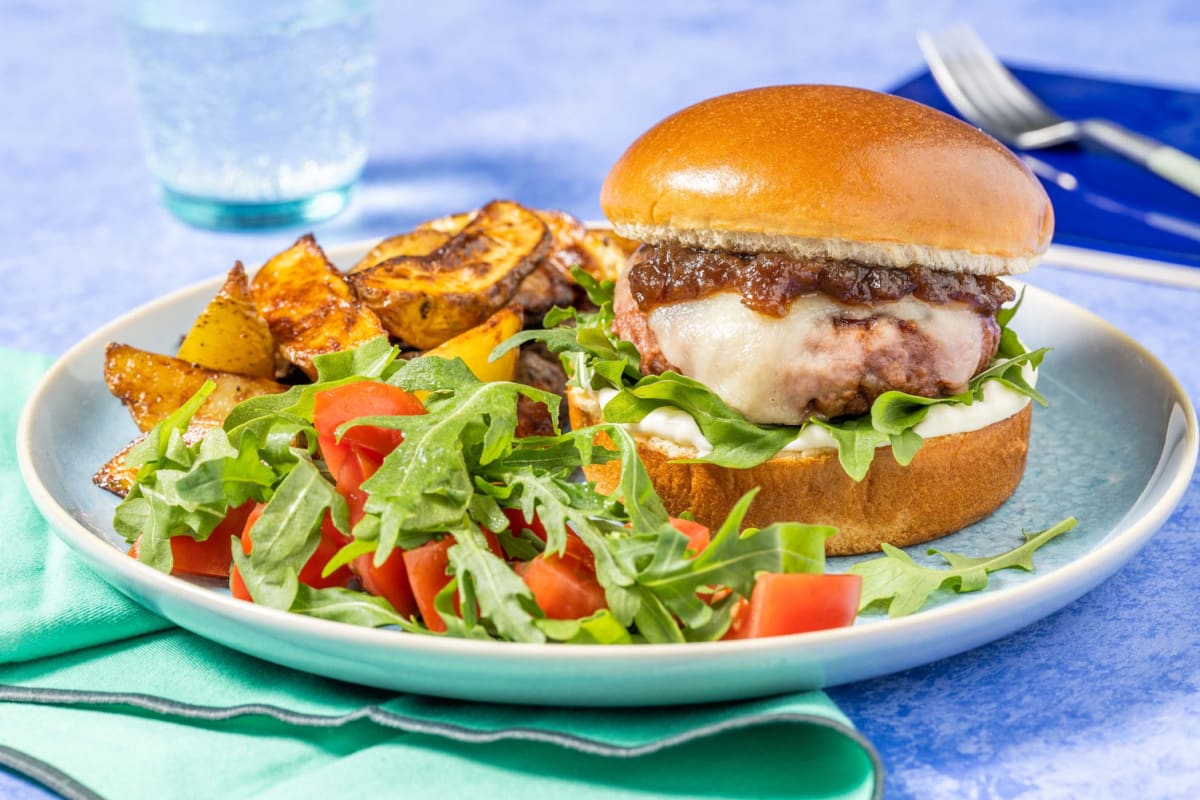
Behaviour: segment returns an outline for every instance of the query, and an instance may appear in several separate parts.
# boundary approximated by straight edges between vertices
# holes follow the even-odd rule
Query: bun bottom
[[[825,542],[828,556],[849,555],[877,551],[884,542],[900,547],[923,543],[958,530],[987,516],[1013,494],[1024,472],[1028,447],[1032,403],[1015,414],[979,430],[929,438],[906,468],[896,463],[889,448],[880,448],[865,478],[857,483],[844,473],[832,448],[811,453],[784,453],[750,469],[736,470],[703,463],[670,463],[688,455],[679,445],[653,437],[637,437],[638,452],[665,506],[673,515],[689,510],[697,521],[714,528],[721,523],[740,497],[755,487],[762,487],[745,518],[746,526],[761,527],[780,520],[835,526],[839,532]],[[620,478],[619,460],[584,468],[585,475],[604,493],[616,491]],[[601,422],[597,409],[581,407],[568,392],[571,425],[577,428]]]

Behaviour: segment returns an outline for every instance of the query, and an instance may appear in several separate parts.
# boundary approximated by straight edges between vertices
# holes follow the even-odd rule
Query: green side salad
[[[136,545],[138,559],[164,572],[179,568],[179,537],[231,550],[234,594],[263,605],[343,622],[478,639],[604,643],[707,641],[727,635],[737,607],[746,605],[760,575],[821,575],[824,567],[824,542],[833,528],[785,522],[743,530],[741,523],[755,493],[744,496],[727,519],[698,545],[665,510],[624,428],[610,424],[543,437],[515,437],[519,396],[543,403],[555,414],[559,397],[519,383],[480,383],[462,361],[427,357],[403,360],[383,336],[354,350],[318,356],[316,382],[240,403],[221,426],[189,446],[182,433],[212,387],[207,387],[150,432],[126,461],[139,469],[136,484],[115,511],[115,529]],[[576,571],[603,591],[591,614],[555,619],[536,603],[528,576],[533,562],[565,563],[573,557]],[[424,413],[364,415],[322,431],[320,417],[322,393],[379,383],[420,396]],[[439,548],[445,553],[436,594],[420,611],[363,589],[395,563],[407,564],[414,592],[420,589],[415,556]],[[581,466],[619,459],[623,472],[619,492],[609,498],[575,477]],[[363,469],[375,451],[349,443],[353,431],[371,431],[376,439],[400,430],[399,444]],[[348,447],[337,475],[331,471],[333,447]],[[254,506],[247,523],[230,531],[228,520]],[[602,430],[615,446],[598,447],[594,437]],[[346,485],[347,463],[362,481]],[[314,573],[310,561],[329,551]]]

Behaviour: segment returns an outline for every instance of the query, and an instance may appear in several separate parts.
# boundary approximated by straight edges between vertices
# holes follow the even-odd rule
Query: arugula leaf
[[[828,526],[803,525],[798,523],[776,523],[761,529],[751,528],[741,531],[742,521],[758,489],[746,494],[739,500],[707,547],[692,559],[684,557],[686,538],[681,533],[671,537],[667,531],[657,531],[654,558],[638,576],[639,584],[650,589],[661,602],[688,627],[698,628],[708,624],[712,615],[712,607],[699,598],[698,591],[707,586],[723,586],[749,597],[758,573],[824,572],[824,540],[837,532]]]
[[[875,606],[886,608],[890,617],[904,616],[920,609],[932,593],[942,588],[948,588],[960,593],[980,590],[987,586],[989,573],[1006,567],[1033,571],[1032,555],[1038,548],[1060,535],[1076,527],[1077,519],[1069,517],[1042,531],[1024,534],[1025,542],[1016,548],[994,556],[974,558],[930,548],[927,553],[940,555],[948,563],[948,568],[940,569],[918,565],[904,551],[887,544],[882,545],[885,556],[855,564],[847,572],[863,576],[860,612]]]
[[[434,392],[426,401],[426,414],[403,417],[366,417],[358,423],[403,430],[404,442],[386,457],[378,471],[361,486],[370,495],[364,509],[382,519],[375,564],[382,564],[397,545],[403,531],[449,531],[464,518],[474,492],[471,464],[484,465],[504,455],[511,446],[517,422],[517,394],[557,408],[558,399],[556,395],[521,384],[503,382],[481,383],[459,358],[451,361],[434,357],[422,357],[405,363],[388,380],[406,389]]]
[[[633,640],[628,631],[608,610],[601,610],[590,616],[575,620],[535,619],[534,623],[550,640],[572,644],[631,644]]]
[[[299,570],[314,553],[319,543],[321,527],[326,511],[338,501],[345,504],[311,461],[306,457],[298,459],[296,466],[282,481],[264,508],[261,516],[249,530],[252,551],[247,557],[239,553],[240,548],[233,549],[247,589],[256,603],[285,610],[290,608],[297,592]]]
[[[384,598],[348,589],[337,587],[317,589],[299,583],[295,598],[290,607],[290,611],[324,619],[369,627],[396,626],[410,633],[430,633],[425,627],[400,615]]]
[[[449,563],[462,584],[464,576],[469,576],[469,583],[481,612],[505,639],[521,642],[544,642],[546,637],[534,624],[534,617],[541,614],[528,587],[504,561],[492,553],[481,530],[471,522],[454,531],[455,543],[448,550]],[[466,609],[473,608],[465,595],[460,606]]]
[[[604,421],[619,423],[638,423],[650,412],[663,406],[680,408],[691,416],[714,449],[697,460],[734,468],[746,468],[759,464],[775,455],[798,435],[798,428],[780,426],[766,427],[752,423],[730,408],[713,392],[697,381],[673,372],[667,372],[660,375],[644,377],[633,387],[623,389],[604,406]]]

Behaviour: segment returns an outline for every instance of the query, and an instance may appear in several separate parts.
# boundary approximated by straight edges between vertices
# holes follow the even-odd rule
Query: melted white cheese
[[[841,304],[819,295],[795,298],[784,317],[772,317],[747,308],[737,293],[721,292],[700,299],[659,306],[648,315],[648,322],[666,359],[681,372],[705,384],[733,408],[751,420],[766,424],[799,424],[816,399],[833,397],[861,382],[870,362],[878,365],[880,357],[903,359],[906,351],[900,326],[904,322],[914,323],[931,345],[928,364],[921,364],[948,385],[965,387],[978,365],[983,333],[977,316],[962,304],[932,305],[910,297],[869,307]],[[878,314],[879,324],[861,326],[838,324],[836,320],[862,319]],[[901,372],[907,368],[901,361],[896,364]]]

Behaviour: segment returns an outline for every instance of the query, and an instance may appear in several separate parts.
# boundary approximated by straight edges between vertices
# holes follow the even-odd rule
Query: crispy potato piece
[[[275,372],[275,345],[266,322],[257,314],[243,266],[239,260],[230,271],[223,286],[196,320],[180,346],[177,357],[183,360],[209,369],[271,379]]]
[[[393,236],[379,243],[349,270],[349,274],[361,272],[390,259],[405,256],[425,256],[432,253],[447,242],[453,234],[428,228],[419,227],[413,231]]]
[[[543,210],[536,213],[546,223],[554,238],[554,247],[548,262],[570,280],[570,270],[577,265],[596,280],[615,280],[629,255],[618,245],[612,232],[588,228],[574,216],[561,211]]]
[[[403,256],[386,261],[366,270],[348,276],[360,299],[377,314],[388,331],[416,348],[429,349],[479,324],[509,302],[520,283],[549,252],[552,240],[544,223],[533,213],[510,201],[494,201],[486,206],[458,233],[433,253],[423,257]]]
[[[458,233],[476,217],[479,212],[478,210],[447,215],[430,220],[420,224],[416,229],[439,232],[453,235]]]
[[[176,410],[202,387],[206,380],[213,380],[217,387],[193,417],[196,424],[220,424],[236,404],[250,397],[284,391],[287,387],[272,380],[204,369],[177,358],[148,352],[128,345],[109,343],[106,349],[105,380],[111,392],[127,406],[139,430],[145,432]]]
[[[580,266],[596,280],[615,280],[624,269],[629,258],[641,243],[618,236],[615,232],[606,229],[588,228],[578,246],[588,256]]]
[[[310,233],[302,237],[289,249],[271,258],[255,276],[252,282],[252,296],[257,309],[268,325],[280,351],[286,360],[300,368],[308,376],[315,379],[316,371],[312,363],[313,357],[324,353],[350,349],[385,332],[378,317],[355,297],[345,278],[329,261]]]
[[[489,361],[490,354],[495,347],[521,330],[523,317],[520,307],[510,306],[500,310],[480,325],[461,333],[423,354],[437,356],[448,359],[460,357],[481,381],[513,381],[516,372],[518,349],[511,350],[495,361]]]
[[[143,433],[124,447],[96,472],[93,477],[93,483],[101,488],[111,492],[119,497],[125,497],[134,484],[139,468],[129,466],[126,462],[129,451],[145,439],[146,434]],[[196,443],[217,424],[209,421],[202,424],[193,422],[183,433],[183,441],[189,445]]]

